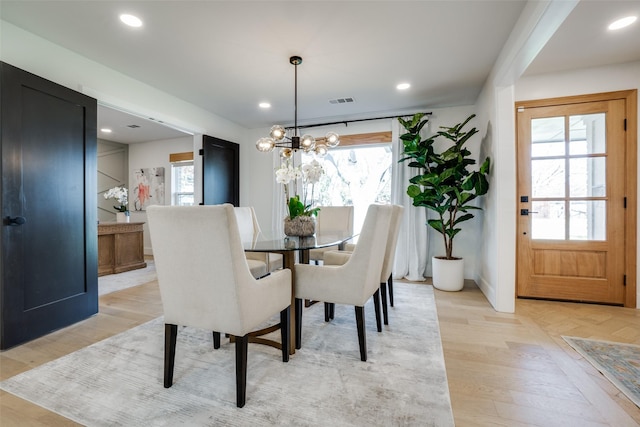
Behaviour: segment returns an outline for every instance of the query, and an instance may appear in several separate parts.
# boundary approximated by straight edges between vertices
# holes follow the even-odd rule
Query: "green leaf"
[[[491,158],[487,157],[481,166],[479,172],[484,175],[485,175],[489,173],[490,165],[490,159]]]
[[[466,214],[461,216],[460,216],[454,221],[454,225],[458,224],[458,223],[466,221],[471,219],[475,216],[471,214]]]
[[[407,195],[408,193],[409,197],[414,198],[420,194],[421,192],[421,188],[416,185],[410,185],[407,190]]]
[[[483,195],[487,193],[489,188],[489,184],[487,179],[485,175],[483,175],[479,174],[475,183],[475,193],[478,195]]]
[[[429,220],[428,221],[428,225],[429,225],[440,233],[443,234],[445,234],[445,229],[444,231],[443,225],[441,220],[431,219]]]

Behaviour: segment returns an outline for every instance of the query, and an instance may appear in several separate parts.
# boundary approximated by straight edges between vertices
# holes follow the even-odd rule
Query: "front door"
[[[629,155],[625,129],[626,99],[604,97],[600,100],[592,97],[550,100],[548,105],[517,103],[518,166],[517,295],[523,297],[619,304],[627,304],[626,277],[627,256],[635,253],[635,224],[629,224],[626,209],[629,198],[635,203],[635,196],[627,193],[627,174],[636,172],[628,170],[626,159]]]
[[[1,100],[2,125],[1,129],[2,177],[0,209],[2,213],[0,264],[0,349],[9,348],[91,316],[98,311],[97,279],[96,126],[96,100],[4,63],[0,63],[2,87]]]

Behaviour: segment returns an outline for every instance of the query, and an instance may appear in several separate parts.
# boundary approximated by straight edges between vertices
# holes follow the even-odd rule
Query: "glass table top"
[[[304,237],[287,236],[276,238],[264,233],[260,233],[255,241],[251,242],[243,242],[243,246],[246,251],[263,252],[286,251],[307,250],[339,245],[358,235],[355,234],[341,233],[322,234],[318,233],[312,236]]]

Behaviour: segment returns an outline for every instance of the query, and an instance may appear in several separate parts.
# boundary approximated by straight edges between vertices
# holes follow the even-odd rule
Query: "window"
[[[190,161],[173,162],[171,167],[172,181],[172,200],[171,204],[177,206],[189,206],[194,205],[194,165],[192,160]]]
[[[309,195],[315,206],[354,206],[354,231],[359,232],[362,226],[369,205],[373,203],[391,204],[391,168],[392,156],[390,144],[367,144],[333,148],[328,153],[323,159],[319,159],[325,170],[325,174],[313,189],[307,189]],[[305,164],[313,159],[312,155],[303,154],[302,160]]]

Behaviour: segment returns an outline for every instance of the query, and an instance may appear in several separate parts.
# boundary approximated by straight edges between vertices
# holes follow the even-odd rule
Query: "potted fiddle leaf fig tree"
[[[461,230],[460,224],[474,217],[473,210],[482,209],[471,203],[477,198],[487,193],[489,186],[487,178],[490,167],[490,158],[486,158],[477,171],[471,168],[477,163],[465,145],[478,131],[475,127],[465,131],[465,126],[474,118],[475,113],[462,122],[450,127],[441,126],[439,131],[424,140],[420,134],[429,117],[424,113],[416,113],[409,120],[397,119],[407,132],[400,136],[404,146],[403,157],[400,162],[410,160],[409,166],[418,168],[421,173],[409,179],[410,183],[406,192],[412,199],[414,206],[426,207],[435,213],[435,218],[428,219],[427,223],[443,237],[445,255],[432,257],[433,284],[436,288],[451,291],[462,290],[464,283],[464,260],[453,255],[453,241]],[[435,152],[434,143],[439,137],[449,141],[450,146],[441,152]]]

